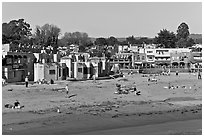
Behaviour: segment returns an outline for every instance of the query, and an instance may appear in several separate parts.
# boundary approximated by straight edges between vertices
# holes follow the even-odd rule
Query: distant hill
[[[121,37],[116,39],[120,42],[122,42],[126,40],[126,37]],[[96,40],[96,38],[92,37],[90,38],[92,42]],[[133,37],[137,40],[141,38],[142,37]]]
[[[195,42],[201,44],[202,44],[202,34],[190,34],[189,37],[193,39],[194,39]],[[126,40],[126,37],[119,37],[116,39],[120,42],[122,42]],[[96,39],[97,38],[91,37],[91,41],[94,42]],[[141,38],[142,37],[133,37],[137,40]],[[154,39],[152,38],[147,38],[150,39]]]
[[[202,34],[190,34],[189,37],[194,39],[198,39],[201,38],[202,40]]]
[[[125,41],[127,39],[125,38],[117,38],[118,41],[121,42]]]
[[[189,37],[193,39],[194,39],[195,43],[200,44],[202,44],[202,34],[190,34]]]

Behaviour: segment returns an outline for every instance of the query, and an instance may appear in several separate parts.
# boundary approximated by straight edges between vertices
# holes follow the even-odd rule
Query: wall
[[[55,80],[59,80],[59,65],[55,63],[48,63],[50,64],[44,63],[35,63],[34,66],[34,74],[35,76],[34,81],[38,81],[40,78],[40,80],[45,79],[48,81],[52,80],[50,79]],[[53,74],[51,73],[50,72],[50,71],[54,72]]]
[[[48,63],[50,64],[45,64],[45,72],[44,70],[45,78],[48,82],[49,81],[52,79],[53,80],[58,80],[59,72],[59,66],[54,63]],[[54,71],[56,72],[53,74],[52,74],[49,72],[53,70]]]
[[[10,72],[10,73],[14,73],[19,76],[16,78],[11,76],[15,74],[10,74],[10,77],[8,79],[12,78],[14,80],[10,80],[8,81],[20,82],[24,81],[25,76],[27,76],[28,74],[29,81],[33,81],[34,79],[34,62],[35,58],[34,54],[30,53],[16,52],[5,52],[2,60],[6,61],[2,64],[2,67],[7,67],[11,69]]]
[[[10,82],[8,83],[13,82],[20,82],[24,81],[24,76],[23,78],[24,72],[24,70],[15,70],[11,68],[13,67],[9,66],[6,66],[8,67],[2,67],[2,77],[3,75],[7,78],[7,82]]]
[[[45,72],[44,67],[45,69],[44,64],[36,63],[34,65],[34,80],[35,82],[39,80],[45,79],[45,73],[44,75]]]

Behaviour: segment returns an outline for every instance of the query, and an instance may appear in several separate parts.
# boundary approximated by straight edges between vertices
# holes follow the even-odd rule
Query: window
[[[14,58],[13,61],[14,64],[18,64],[18,58]]]
[[[147,51],[147,53],[153,53],[153,51]]]
[[[31,62],[31,58],[29,56],[27,59],[28,64],[29,63]]]
[[[16,71],[13,71],[14,77],[16,77]]]
[[[84,67],[84,74],[88,74],[88,68],[86,67]]]
[[[6,60],[6,64],[12,64],[12,59],[11,58],[7,58]]]
[[[59,68],[59,77],[61,77],[61,68]]]
[[[78,72],[82,72],[82,68],[78,68]]]
[[[137,60],[140,60],[140,56],[138,54],[137,56]]]
[[[145,58],[146,57],[142,56],[142,60],[145,60]]]
[[[50,75],[55,74],[55,70],[49,70],[49,74],[52,74]]]

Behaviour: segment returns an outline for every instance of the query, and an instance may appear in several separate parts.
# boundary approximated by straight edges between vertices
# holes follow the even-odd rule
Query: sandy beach
[[[177,76],[173,73],[169,76],[156,76],[157,82],[148,82],[146,77],[142,77],[142,74],[137,74],[129,75],[125,74],[125,78],[120,78],[104,80],[98,80],[94,83],[92,80],[82,81],[56,81],[55,84],[50,85],[44,84],[29,84],[28,89],[23,85],[9,84],[2,87],[2,130],[2,134],[15,135],[27,134],[28,135],[42,135],[46,134],[55,135],[78,134],[113,135],[121,135],[168,134],[202,134],[202,80],[197,79],[197,74],[181,73]],[[116,90],[116,83],[119,83],[128,87],[132,87],[135,81],[138,91],[141,91],[141,95],[138,96],[133,93],[125,94],[113,94]],[[4,105],[8,103],[12,104],[17,99],[21,104],[25,106],[23,109],[13,109],[5,108]],[[68,97],[66,94],[64,88],[68,82],[70,91]],[[167,89],[169,84],[178,88],[172,89]],[[59,108],[60,113],[56,112]]]

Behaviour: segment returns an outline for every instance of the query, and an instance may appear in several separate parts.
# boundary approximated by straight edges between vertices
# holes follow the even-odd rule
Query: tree
[[[190,38],[188,38],[186,45],[186,47],[192,47],[195,43],[194,39]]]
[[[127,45],[128,43],[126,40],[125,41],[121,41],[121,43],[119,40],[118,44],[121,45]]]
[[[63,41],[65,45],[69,45],[74,44],[81,45],[79,44],[83,45],[90,41],[90,38],[89,38],[87,33],[81,32],[75,32],[71,33],[65,32],[64,35],[61,40]]]
[[[16,45],[21,44],[27,44],[26,42],[30,41],[28,40],[31,35],[31,31],[32,29],[30,28],[30,24],[28,24],[28,23],[23,20],[25,19],[19,19],[17,20],[13,20],[8,23],[3,23],[2,26],[2,43],[5,44],[9,43],[18,44]]]
[[[177,32],[177,36],[176,34],[177,40],[178,40],[176,44],[178,44],[176,45],[181,48],[184,47],[188,46],[186,45],[188,42],[188,38],[190,33],[189,32],[189,28],[187,24],[183,22],[184,23],[181,23],[178,27]]]
[[[189,28],[187,24],[183,22],[184,23],[181,23],[178,27],[177,31],[177,35],[176,35],[178,40],[182,38],[185,39],[187,39],[190,33],[189,32]]]
[[[113,46],[117,44],[118,44],[118,40],[114,37],[112,36],[107,39],[107,44]]]
[[[101,37],[100,38],[96,38],[95,43],[95,44],[100,46],[104,46],[108,44],[106,39]]]
[[[93,43],[89,37],[87,33],[83,32],[75,32],[71,33],[69,32],[65,32],[63,37],[62,38],[61,40],[60,38],[60,44],[59,42],[60,46],[64,47],[62,46],[67,46],[67,47],[72,44],[76,44],[79,45],[79,52],[84,52],[88,49],[93,45]]]
[[[175,48],[176,36],[174,33],[169,31],[165,29],[161,30],[160,31],[158,34],[159,35],[155,37],[153,41],[155,42],[153,43],[159,44],[160,47],[167,48]]]
[[[144,44],[142,43],[148,44],[152,44],[153,43],[153,39],[151,38],[146,37],[143,37],[139,38],[137,41],[136,39],[136,44]]]
[[[58,38],[60,34],[61,29],[56,26],[57,25],[50,24],[52,25],[48,24],[46,24],[41,27],[40,26],[36,26],[35,35],[34,33],[35,44],[42,45],[40,46],[46,47],[51,46],[53,49],[53,53],[56,53],[57,52],[58,44]]]
[[[129,36],[131,37],[127,37],[126,40],[128,44],[135,44],[136,42],[136,38],[135,40],[134,36]]]
[[[89,50],[92,45],[93,47],[93,43],[90,39],[89,41],[86,41],[86,43],[80,44],[79,47],[79,52],[84,52],[88,50],[88,48]]]

